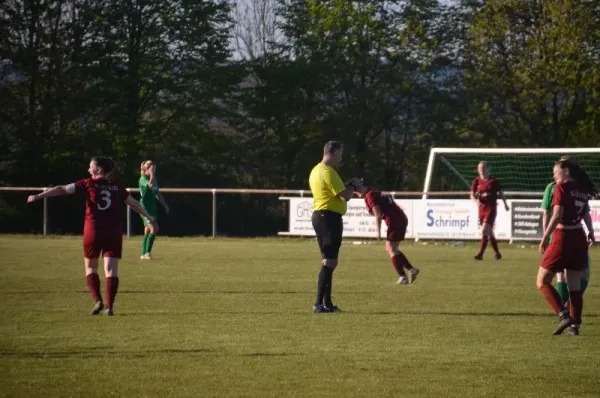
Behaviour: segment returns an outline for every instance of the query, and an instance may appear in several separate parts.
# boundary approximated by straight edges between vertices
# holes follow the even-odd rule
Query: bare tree
[[[235,28],[233,34],[233,42],[234,48],[239,58],[252,60],[260,57],[266,54],[271,50],[272,46],[280,40],[282,33],[277,29],[276,18],[277,20],[276,12],[277,0],[240,0],[234,11]]]

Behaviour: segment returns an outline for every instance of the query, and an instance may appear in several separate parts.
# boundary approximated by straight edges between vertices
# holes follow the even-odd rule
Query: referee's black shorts
[[[321,253],[323,259],[338,259],[339,250],[342,242],[343,226],[342,216],[338,213],[326,210],[322,210],[318,211],[314,211],[312,215],[312,223],[314,228]]]

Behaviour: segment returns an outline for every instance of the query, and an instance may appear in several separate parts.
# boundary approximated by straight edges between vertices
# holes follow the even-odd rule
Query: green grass
[[[113,317],[87,315],[93,303],[85,288],[80,238],[49,238],[0,235],[0,296],[2,300],[0,363],[2,395],[7,396],[341,396],[600,396],[600,296],[594,273],[585,298],[584,326],[580,337],[551,336],[554,319],[534,284],[540,256],[535,249],[503,246],[504,260],[495,263],[489,253],[484,262],[473,262],[474,246],[457,247],[406,244],[405,253],[422,271],[415,285],[395,286],[395,276],[382,244],[342,246],[341,264],[334,278],[334,301],[344,310],[343,314],[311,314],[319,262],[318,248],[313,240],[157,239],[153,261],[140,262],[138,253],[139,239],[127,240],[120,272],[121,284]]]

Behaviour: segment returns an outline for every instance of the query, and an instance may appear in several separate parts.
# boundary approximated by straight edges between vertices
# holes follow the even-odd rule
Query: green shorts
[[[143,223],[144,227],[148,226],[149,224],[149,222],[147,218],[143,216],[141,216]],[[157,215],[152,215],[154,214],[148,213],[155,219],[153,220],[157,221],[158,217]]]

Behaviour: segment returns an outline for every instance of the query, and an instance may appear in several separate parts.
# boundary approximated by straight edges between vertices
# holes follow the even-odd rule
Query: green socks
[[[147,234],[146,236],[145,234],[142,243],[142,255],[148,254],[151,252],[155,238],[156,238],[156,234]]]
[[[148,236],[147,248],[146,253],[150,253],[152,250],[155,238],[156,238],[156,235],[151,233]]]
[[[569,294],[566,282],[558,282],[556,286],[556,289],[563,303],[565,303],[568,299],[569,301]]]
[[[142,243],[142,250],[141,254],[144,255],[148,253],[147,249],[148,245],[148,240],[150,235],[148,234],[146,235],[144,235]]]
[[[556,286],[556,290],[557,290],[562,301],[564,303],[569,300],[569,294],[566,282],[557,282]],[[585,279],[581,279],[580,288],[582,295],[585,291],[588,285],[589,281]]]

